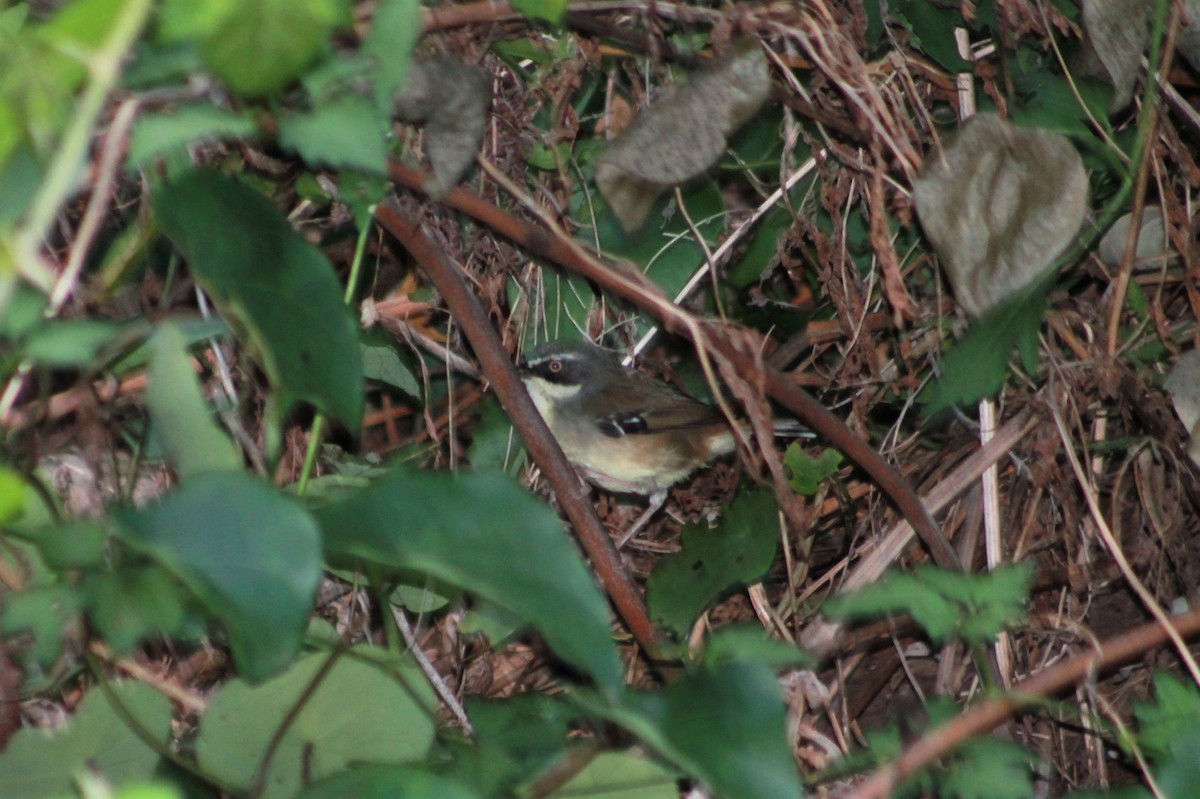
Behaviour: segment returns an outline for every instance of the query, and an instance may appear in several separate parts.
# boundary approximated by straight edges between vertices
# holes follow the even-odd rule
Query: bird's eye
[[[562,361],[558,360],[550,360],[547,366],[549,372],[554,373],[560,373],[563,369],[563,365]]]

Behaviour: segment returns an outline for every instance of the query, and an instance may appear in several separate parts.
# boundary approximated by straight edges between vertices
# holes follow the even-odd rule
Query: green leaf
[[[64,641],[64,629],[68,623],[74,621],[80,609],[79,594],[68,585],[55,584],[37,588],[29,588],[6,597],[4,611],[0,616],[0,633],[9,636],[25,632],[31,633],[33,637],[32,656],[40,666],[47,670],[61,655]]]
[[[507,477],[496,474],[409,474],[396,471],[351,498],[316,510],[330,555],[362,559],[388,567],[419,570],[479,594],[511,610],[540,631],[552,648],[566,661],[588,673],[600,684],[614,693],[622,687],[621,668],[609,636],[609,609],[554,512]]]
[[[471,443],[467,453],[470,464],[477,471],[491,471],[502,472],[515,477],[528,459],[521,439],[516,433],[511,421],[494,396],[488,395],[483,400],[473,431]]]
[[[256,131],[254,123],[243,115],[207,104],[196,103],[177,107],[169,111],[144,115],[138,119],[132,138],[127,164],[130,169],[138,169],[154,157],[198,141],[252,137]]]
[[[0,794],[7,799],[42,799],[47,796],[66,795],[71,791],[73,778],[84,770],[93,769],[115,785],[150,780],[160,761],[160,755],[128,726],[105,689],[93,687],[83,699],[67,728],[48,735],[43,730],[27,729],[18,732],[0,755]],[[110,686],[118,702],[160,746],[167,746],[170,740],[172,715],[169,699],[147,685],[127,680]]]
[[[446,743],[451,760],[443,773],[484,796],[528,795],[525,791],[514,790],[560,761],[567,751],[567,740],[578,712],[559,698],[543,694],[526,693],[501,701],[467,697],[465,709],[475,728],[475,737],[471,742],[452,740]]]
[[[628,752],[605,752],[598,755],[568,782],[550,795],[550,799],[677,799],[680,794],[677,784],[677,775],[651,760]]]
[[[648,581],[647,599],[651,616],[681,636],[686,635],[698,615],[713,601],[732,589],[753,583],[765,574],[773,561],[779,541],[778,509],[771,491],[757,490],[743,493],[730,506],[717,529],[711,530],[703,523],[688,524],[682,531],[682,552],[662,559]]]
[[[814,665],[816,660],[808,653],[791,644],[771,637],[758,625],[736,625],[716,629],[706,643],[703,652],[703,662],[710,667],[723,662],[738,661],[756,663],[775,669]]]
[[[484,799],[484,796],[452,780],[416,768],[399,766],[362,765],[350,769],[305,788],[294,799],[396,799],[401,796],[407,799]]]
[[[187,619],[187,602],[182,590],[164,570],[157,566],[144,567],[127,567],[115,572],[105,572],[88,575],[81,587],[90,620],[116,654],[123,655],[130,653],[147,637],[157,634],[178,634]]]
[[[329,36],[336,27],[350,23],[348,4],[343,0],[165,0],[160,13],[160,35],[167,41],[199,41],[206,64],[238,94],[259,95],[283,88],[324,50]]]
[[[806,496],[814,496],[820,488],[821,484],[837,473],[843,460],[841,453],[833,449],[824,449],[819,457],[815,458],[810,455],[797,443],[791,443],[785,453],[783,463],[791,472],[790,484],[795,491]]]
[[[932,775],[937,786],[937,796],[947,799],[1027,799],[1035,794],[1030,763],[1033,758],[1031,753],[1016,743],[992,737],[982,737],[969,740],[956,750],[953,762],[947,766],[934,771]]]
[[[913,45],[919,49],[947,70],[953,72],[969,72],[972,66],[959,55],[953,31],[963,24],[961,16],[956,10],[938,7],[927,0],[900,0],[889,5],[892,16],[913,34]]]
[[[362,340],[359,345],[362,358],[364,378],[381,382],[390,385],[418,401],[422,395],[421,389],[412,371],[401,358],[395,347],[387,343],[377,344],[373,341]]]
[[[196,169],[162,190],[154,206],[164,231],[187,258],[199,281],[241,321],[261,356],[269,379],[279,392],[277,413],[282,416],[297,401],[310,402],[354,431],[361,424],[363,401],[361,363],[356,344],[356,323],[342,301],[341,288],[326,257],[294,233],[272,203],[249,187],[213,171]]]
[[[25,349],[25,356],[34,362],[44,366],[63,368],[98,366],[96,362],[102,352],[122,336],[124,329],[123,325],[107,322],[81,319],[68,321],[50,320],[34,329],[29,336]]]
[[[120,537],[170,569],[225,626],[240,673],[252,682],[262,680],[286,667],[298,653],[321,572],[320,533],[311,516],[290,498],[243,473],[212,473],[197,476],[155,506],[142,510],[125,509],[118,514]]]
[[[528,19],[545,21],[553,25],[561,25],[567,9],[567,0],[512,0],[512,7]]]
[[[717,795],[745,799],[783,799],[803,796],[803,789],[786,735],[786,710],[777,680],[770,669],[757,663],[729,662],[699,670],[658,693],[636,695],[628,708],[617,710],[618,721],[625,724],[645,742],[711,788]]]
[[[175,325],[167,323],[161,326],[152,339],[153,352],[148,369],[148,382],[145,393],[147,405],[166,450],[181,477],[185,479],[205,472],[240,471],[243,465],[241,454],[231,441],[213,421],[202,394],[200,385],[191,366],[183,333]]]
[[[0,526],[7,527],[9,522],[20,516],[25,506],[27,488],[24,478],[18,473],[7,467],[0,467]]]
[[[1018,348],[1026,371],[1033,372],[1038,365],[1039,343],[1038,337],[1049,291],[1057,274],[1051,269],[1045,276],[1023,291],[1011,297],[972,323],[966,335],[942,361],[940,378],[921,392],[917,400],[924,405],[923,413],[926,418],[939,416],[954,406],[968,406],[998,392],[1003,386],[1014,347]]]
[[[363,41],[361,52],[373,58],[374,64],[371,73],[374,89],[374,100],[379,109],[390,112],[393,94],[404,82],[408,74],[413,50],[422,33],[421,8],[418,0],[382,0],[375,5],[371,31]]]
[[[350,95],[319,105],[311,112],[286,116],[280,120],[280,144],[296,151],[311,165],[325,165],[358,169],[377,174],[386,174],[387,148],[385,138],[388,128],[388,120],[369,99]]]
[[[304,695],[331,654],[314,654],[299,661],[285,673],[256,687],[236,679],[225,684],[202,718],[196,749],[199,767],[244,790],[252,786],[262,758],[283,720],[303,701],[280,743],[267,772],[263,796],[269,799],[293,797],[307,779],[321,779],[341,771],[354,761],[396,764],[421,760],[434,740],[435,724],[431,713],[436,701],[427,681],[415,667],[387,662],[386,666],[365,662],[383,655],[383,651],[360,645],[339,657],[309,696]]]
[[[1168,674],[1160,672],[1154,675],[1154,702],[1135,701],[1134,708],[1139,725],[1138,742],[1148,757],[1158,765],[1171,759],[1173,742],[1186,732],[1200,725],[1200,693],[1194,684],[1183,682]]]
[[[927,565],[917,567],[913,573],[892,573],[879,582],[851,595],[834,597],[824,604],[822,611],[834,618],[871,618],[905,611],[939,644],[953,637],[960,638],[970,645],[986,644],[1005,628],[1023,618],[1033,569],[1026,563],[1007,565],[985,574],[962,574]]]

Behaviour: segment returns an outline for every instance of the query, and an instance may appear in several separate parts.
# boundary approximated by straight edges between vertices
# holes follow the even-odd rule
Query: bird
[[[529,395],[568,459],[584,479],[609,492],[648,497],[648,508],[620,538],[618,548],[628,542],[665,502],[669,488],[701,468],[736,449],[735,429],[717,408],[686,395],[663,382],[622,366],[611,354],[586,340],[550,341],[530,352],[518,370]]]

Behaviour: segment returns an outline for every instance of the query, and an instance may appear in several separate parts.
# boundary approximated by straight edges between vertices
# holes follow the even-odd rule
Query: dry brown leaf
[[[1144,269],[1158,269],[1172,254],[1168,245],[1164,219],[1161,208],[1157,206],[1146,206],[1143,212],[1135,250],[1135,268]],[[1102,239],[1097,249],[1097,254],[1103,263],[1113,268],[1119,267],[1123,259],[1132,214],[1125,214],[1116,221]]]
[[[1103,65],[1115,90],[1109,111],[1113,113],[1129,104],[1138,75],[1142,56],[1150,44],[1150,26],[1153,3],[1142,0],[1084,0],[1082,8],[1083,21],[1088,41]]]
[[[1019,128],[990,114],[979,114],[966,122],[940,154],[931,152],[915,185],[913,194],[920,223],[937,252],[962,307],[973,316],[979,316],[1033,282],[1064,252],[1081,226],[1087,209],[1088,181],[1079,155],[1065,137],[1049,131]]]
[[[456,185],[471,164],[486,128],[491,97],[490,78],[482,71],[472,68],[449,56],[439,55],[431,58],[414,60],[404,87],[396,92],[394,99],[395,115],[404,121],[425,123],[426,149],[433,172],[433,181],[426,187],[435,199],[443,196]]]
[[[1196,464],[1200,467],[1200,350],[1193,350],[1181,356],[1163,385],[1171,397],[1177,414],[1190,434],[1189,455]]]
[[[745,39],[738,41],[729,53],[696,72],[685,85],[674,87],[635,120],[634,124],[610,145],[596,162],[596,183],[626,231],[640,227],[659,195],[666,189],[702,174],[716,162],[725,148],[727,137],[754,115],[769,95],[770,81],[767,60],[757,40]]]
[[[1187,26],[1180,27],[1176,41],[1178,50],[1187,60],[1193,69],[1200,70],[1200,0],[1185,0],[1185,9],[1189,22]]]

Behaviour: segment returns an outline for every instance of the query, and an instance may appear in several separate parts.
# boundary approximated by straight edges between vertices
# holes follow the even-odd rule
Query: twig
[[[401,608],[393,606],[392,611],[396,624],[404,639],[406,647],[444,704],[456,719],[464,733],[469,737],[475,737],[474,729],[464,708],[417,642],[414,631],[405,614]]]
[[[943,725],[927,732],[907,747],[899,757],[848,792],[841,794],[837,799],[885,799],[893,795],[893,789],[905,779],[949,752],[969,738],[996,728],[1018,712],[1097,674],[1134,659],[1162,645],[1170,638],[1192,638],[1200,633],[1200,610],[1172,618],[1167,629],[1156,622],[1148,623],[1102,643],[1094,649],[1063,661],[1014,686],[1013,691],[995,699],[985,701]]]

